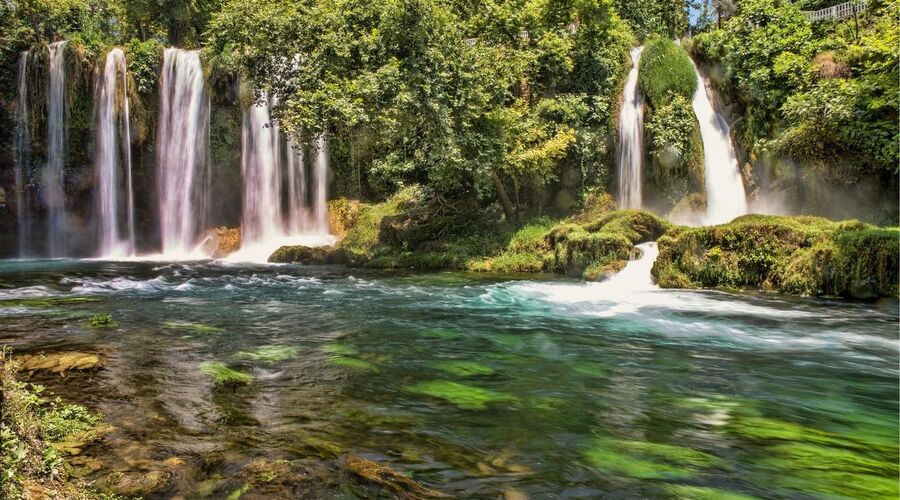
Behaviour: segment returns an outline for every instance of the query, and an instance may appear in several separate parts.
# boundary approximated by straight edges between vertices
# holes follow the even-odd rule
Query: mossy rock
[[[19,355],[14,358],[18,370],[31,372],[42,371],[64,375],[70,370],[85,371],[90,371],[98,369],[103,366],[103,360],[99,354],[77,351],[61,351],[63,352],[43,353],[32,355]]]
[[[759,288],[803,295],[832,295],[867,299],[898,296],[898,256],[900,252],[900,228],[878,228],[855,221],[834,222],[823,218],[804,216],[772,216],[748,215],[718,226],[686,228],[671,232],[659,240],[660,254],[651,272],[661,287]]]
[[[329,264],[345,265],[350,262],[350,257],[348,253],[342,249],[331,246],[317,247],[311,247],[300,245],[293,246],[283,246],[279,248],[268,258],[268,262],[275,263]]]
[[[137,471],[115,472],[105,475],[96,482],[97,487],[104,491],[129,497],[137,497],[158,494],[169,486],[174,476],[172,472],[161,470]]]

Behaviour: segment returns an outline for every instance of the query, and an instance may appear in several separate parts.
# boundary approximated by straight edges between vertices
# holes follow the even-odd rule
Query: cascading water
[[[66,40],[49,44],[49,86],[47,120],[48,127],[47,150],[47,159],[42,178],[42,197],[47,210],[48,254],[53,258],[66,256],[67,250],[66,220],[64,186],[64,160],[65,138],[64,122],[65,118],[65,54]]]
[[[328,143],[324,134],[317,137],[315,149],[316,150],[315,167],[315,183],[313,197],[313,208],[314,226],[315,232],[321,235],[328,235],[327,206],[327,179],[329,166],[328,147]]]
[[[242,241],[248,245],[283,237],[285,233],[281,202],[281,185],[280,138],[277,126],[271,123],[269,102],[250,107],[244,114],[242,126],[242,146],[243,212],[241,230]]]
[[[305,230],[309,223],[307,204],[307,179],[305,162],[299,145],[292,138],[287,139],[287,161],[286,178],[288,185],[288,209],[287,230],[289,234],[300,234]]]
[[[19,252],[19,256],[24,257],[30,254],[31,224],[28,198],[26,194],[26,187],[30,171],[30,129],[27,90],[27,75],[29,52],[23,51],[19,55],[17,81],[17,96],[13,153],[15,177],[16,215]]]
[[[160,217],[160,232],[163,255],[172,258],[197,256],[198,236],[204,228],[209,192],[209,181],[207,155],[209,132],[209,100],[206,93],[202,67],[198,51],[189,51],[167,47],[164,53],[160,82],[160,98],[159,123],[157,134],[157,170]]]
[[[704,166],[707,206],[706,215],[703,222],[707,224],[717,224],[727,222],[739,216],[747,213],[747,202],[742,177],[739,170],[736,154],[730,136],[730,129],[725,118],[715,111],[709,97],[710,88],[694,63],[694,68],[697,75],[698,83],[692,103],[695,114],[699,122],[704,152]]]
[[[327,210],[327,180],[328,170],[327,141],[320,135],[314,146],[315,166],[311,190],[306,186],[309,181],[302,152],[294,140],[281,134],[278,127],[271,120],[272,99],[267,99],[245,111],[242,126],[243,213],[241,231],[241,249],[228,258],[239,261],[265,261],[279,247],[285,245],[319,246],[333,243],[336,239],[328,233]],[[311,191],[311,205],[306,198]]]
[[[643,98],[638,85],[639,61],[644,47],[636,47],[631,49],[631,55],[633,66],[628,75],[623,93],[623,100],[618,119],[619,142],[618,151],[618,189],[619,207],[629,209],[642,208],[642,173],[643,151]]]
[[[105,64],[103,78],[98,83],[96,110],[97,123],[95,151],[95,177],[99,238],[99,255],[103,257],[119,257],[135,255],[134,213],[130,145],[129,106],[125,55],[121,49],[115,48],[108,53]],[[117,124],[121,134],[121,142],[117,133]],[[124,200],[120,198],[120,193],[124,195]]]

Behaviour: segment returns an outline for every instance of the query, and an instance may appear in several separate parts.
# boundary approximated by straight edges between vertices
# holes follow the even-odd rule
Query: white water
[[[618,119],[619,142],[618,151],[618,191],[619,207],[627,209],[639,209],[642,205],[642,174],[643,152],[643,98],[638,85],[639,63],[643,47],[636,47],[631,49],[631,55],[633,66],[628,75],[623,93],[623,100]]]
[[[97,124],[95,146],[95,178],[99,244],[99,256],[105,258],[133,257],[135,249],[134,213],[130,145],[129,105],[125,54],[121,49],[115,48],[107,54],[103,76],[98,82],[96,109]]]
[[[199,52],[168,48],[164,52],[160,81],[160,105],[157,138],[157,169],[162,255],[168,258],[194,258],[203,256],[198,249],[198,237],[204,228],[209,191],[209,181],[207,155],[209,132],[209,100],[207,96]]]
[[[703,223],[708,225],[724,223],[747,213],[747,202],[742,177],[739,169],[736,155],[730,136],[730,129],[725,119],[715,111],[709,97],[708,84],[694,64],[698,82],[692,103],[695,114],[699,122],[703,145],[705,181],[707,202],[707,210]]]
[[[262,102],[245,111],[242,123],[242,157],[243,203],[240,250],[227,258],[231,261],[254,262],[266,262],[269,256],[282,245],[320,246],[333,244],[337,239],[328,232],[327,213],[327,177],[328,173],[327,142],[320,137],[316,142],[315,161],[311,203],[307,200],[308,178],[301,150],[292,139],[283,136],[271,118],[271,99]]]
[[[64,188],[64,170],[65,136],[64,124],[65,116],[65,53],[66,41],[53,42],[48,46],[50,83],[49,82],[47,121],[48,127],[47,150],[47,159],[42,178],[42,196],[47,212],[47,225],[48,253],[51,258],[64,257],[67,252],[66,218]]]
[[[19,258],[30,255],[30,213],[28,201],[26,195],[26,185],[28,181],[30,166],[30,129],[27,92],[28,51],[24,51],[19,54],[17,81],[17,95],[13,152],[13,158],[15,173],[16,216],[19,251]]]

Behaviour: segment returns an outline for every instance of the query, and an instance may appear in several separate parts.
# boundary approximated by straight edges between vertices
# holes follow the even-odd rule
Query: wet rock
[[[222,258],[238,250],[241,245],[241,235],[240,228],[221,227],[209,229],[205,232],[203,247],[206,252],[213,258]]]
[[[167,487],[171,481],[173,476],[172,472],[157,470],[152,471],[138,471],[114,472],[102,477],[96,482],[96,486],[102,490],[121,495],[130,496],[139,496],[148,495],[159,492]]]
[[[276,250],[268,259],[269,262],[278,263],[326,264],[345,265],[349,263],[349,256],[345,250],[333,246],[317,247],[311,247],[300,245],[294,246],[283,246]]]
[[[332,481],[324,471],[305,464],[300,464],[284,460],[274,460],[261,458],[252,460],[245,465],[237,475],[240,482],[229,489],[229,498],[239,498],[245,500],[282,498],[286,499],[316,497],[317,493],[332,485]]]
[[[449,498],[449,496],[443,493],[425,486],[407,477],[401,473],[391,468],[370,460],[350,455],[345,458],[344,467],[353,475],[371,484],[377,485],[392,491],[400,498]]]
[[[43,371],[64,375],[70,370],[88,371],[98,369],[103,366],[103,359],[97,354],[75,351],[63,351],[65,352],[48,353],[44,353],[33,355],[21,355],[14,358],[19,371],[26,371],[30,372]]]

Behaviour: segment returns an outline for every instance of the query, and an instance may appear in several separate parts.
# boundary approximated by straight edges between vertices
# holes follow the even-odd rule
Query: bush
[[[652,107],[659,108],[666,104],[672,97],[679,96],[691,100],[697,86],[697,76],[690,58],[685,50],[670,39],[662,38],[655,38],[647,43],[640,59],[639,72],[639,84],[641,89],[649,99]]]

